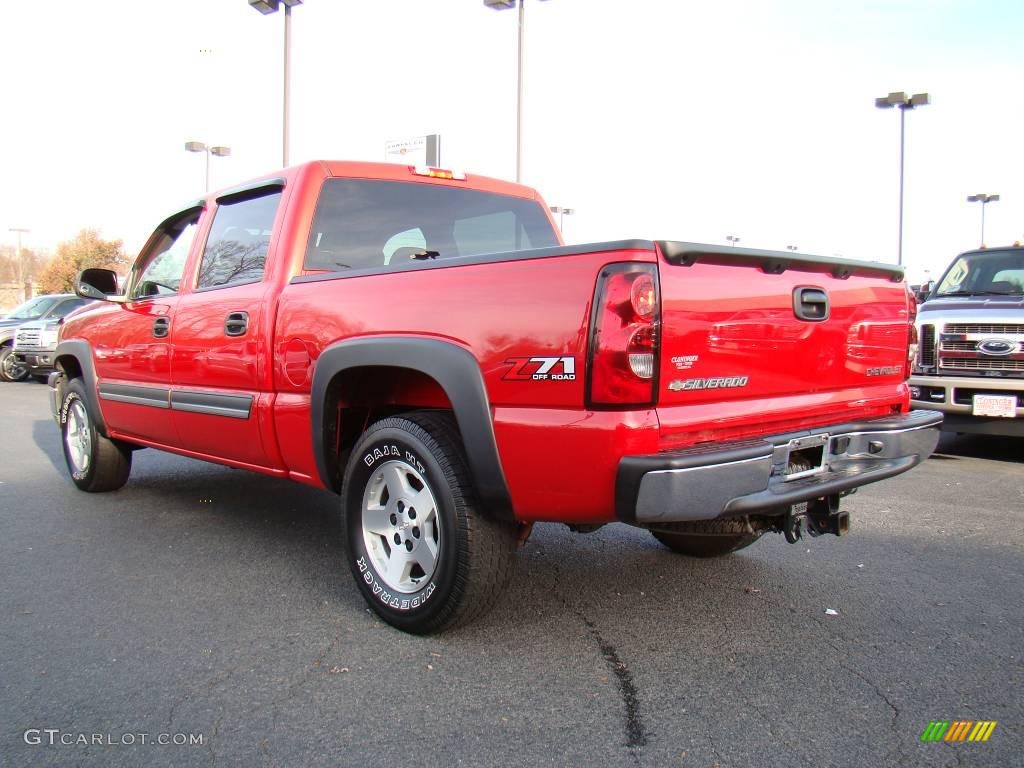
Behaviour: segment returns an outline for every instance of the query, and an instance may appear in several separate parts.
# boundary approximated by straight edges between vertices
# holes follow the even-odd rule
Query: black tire
[[[124,486],[130,475],[133,454],[127,445],[107,438],[98,432],[89,413],[84,385],[81,379],[70,379],[63,390],[59,418],[64,456],[72,480],[79,489],[88,492],[104,492],[116,490]]]
[[[16,365],[13,355],[13,349],[12,345],[8,344],[0,347],[0,381],[8,382],[12,382],[24,380],[28,374],[27,369],[23,366]]]
[[[493,608],[513,573],[516,526],[489,519],[480,512],[463,453],[461,440],[453,418],[445,412],[421,411],[379,420],[364,433],[350,454],[342,483],[342,511],[350,566],[357,585],[369,605],[387,624],[414,634],[429,634],[472,621]]]
[[[45,384],[48,382],[48,375],[40,375],[32,374],[32,378],[37,382]]]
[[[697,521],[672,524],[672,530],[651,530],[653,536],[672,551],[693,557],[704,558],[720,557],[750,546],[761,537],[762,532],[751,531],[748,521],[741,519],[727,519],[721,520]]]

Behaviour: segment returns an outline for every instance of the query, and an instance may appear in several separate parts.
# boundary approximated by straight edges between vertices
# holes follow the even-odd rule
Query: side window
[[[390,265],[397,251],[403,248],[411,248],[415,250],[426,250],[426,239],[421,229],[419,227],[401,232],[394,235],[386,241],[383,247],[384,265]]]
[[[151,253],[143,255],[133,268],[128,295],[128,299],[138,299],[153,296],[176,294],[179,289],[189,251],[197,229],[198,215],[191,218],[180,221],[164,229]]]
[[[53,309],[49,314],[50,317],[59,318],[65,316],[74,310],[91,302],[90,300],[81,298],[76,299],[70,299],[62,302]]]
[[[197,288],[211,288],[236,284],[258,282],[263,275],[275,217],[281,197],[280,190],[273,193],[220,205],[217,210],[200,264]]]

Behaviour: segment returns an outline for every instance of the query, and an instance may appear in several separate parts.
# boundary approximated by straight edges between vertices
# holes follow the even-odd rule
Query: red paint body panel
[[[856,274],[842,280],[813,265],[766,275],[754,266],[703,261],[688,267],[671,265],[655,248],[602,249],[543,258],[466,264],[298,283],[315,209],[324,179],[336,176],[452,186],[542,201],[533,189],[479,176],[458,182],[414,176],[408,167],[373,163],[313,162],[277,173],[286,180],[262,282],[199,292],[193,289],[205,238],[217,210],[216,195],[208,198],[178,296],[111,306],[68,320],[62,339],[80,338],[92,345],[99,382],[149,383],[201,393],[252,396],[252,417],[244,419],[100,401],[112,435],[186,455],[290,478],[321,487],[313,446],[310,392],[317,359],[326,347],[341,340],[395,335],[448,341],[472,353],[483,375],[499,455],[517,519],[588,523],[613,521],[616,472],[621,458],[705,443],[715,443],[907,411],[909,399],[903,375],[906,358],[908,309],[904,284]],[[603,265],[626,261],[657,264],[661,300],[656,404],[597,410],[584,407],[594,290]],[[364,406],[375,393],[381,406],[447,407],[446,395],[436,384],[413,375],[375,380],[371,370],[348,405]],[[792,292],[798,286],[819,286],[832,298],[832,318],[819,324],[798,321],[793,315]],[[575,379],[534,381],[525,362],[537,356],[574,359]],[[743,387],[686,389],[669,385],[689,378],[746,377]],[[241,339],[223,336],[224,317],[236,311],[249,312],[249,329]],[[173,319],[170,343],[148,337],[153,318],[162,313]]]

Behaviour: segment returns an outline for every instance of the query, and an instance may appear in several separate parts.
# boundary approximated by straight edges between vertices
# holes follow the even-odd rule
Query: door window
[[[170,295],[178,292],[186,262],[197,227],[198,213],[190,217],[167,225],[159,231],[157,240],[150,252],[142,255],[133,268],[129,283],[128,298],[134,300],[153,296]]]
[[[201,289],[256,282],[262,279],[275,218],[281,197],[280,190],[273,193],[220,205],[217,210],[200,264],[197,287]]]

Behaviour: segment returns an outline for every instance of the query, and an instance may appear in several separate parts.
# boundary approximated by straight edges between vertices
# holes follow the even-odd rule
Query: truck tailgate
[[[905,401],[905,369],[907,358],[909,307],[901,270],[896,267],[784,253],[659,241],[659,277],[662,302],[659,407],[713,403],[727,413],[740,402],[772,401],[771,421],[790,421],[807,408],[808,396],[828,392],[830,407],[864,400],[866,388],[889,393],[892,404]],[[836,420],[850,416],[850,409],[838,407]]]

